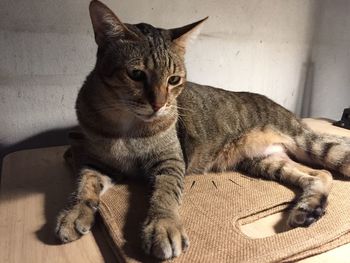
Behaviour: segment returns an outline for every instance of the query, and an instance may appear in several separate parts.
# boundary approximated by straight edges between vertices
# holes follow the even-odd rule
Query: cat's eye
[[[170,78],[169,76],[168,83],[171,85],[175,85],[179,84],[180,80],[181,82],[181,77],[179,76],[171,76]]]
[[[132,80],[137,81],[142,81],[146,79],[146,73],[144,71],[137,69],[131,69],[133,70],[128,71],[128,75]]]

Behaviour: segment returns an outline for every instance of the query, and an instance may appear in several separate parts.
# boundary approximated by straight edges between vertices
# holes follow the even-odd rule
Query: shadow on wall
[[[57,129],[49,130],[27,138],[16,143],[11,145],[5,145],[0,142],[0,167],[2,167],[2,163],[3,159],[7,154],[20,150],[30,149],[42,147],[48,147],[66,145],[68,144],[68,131],[77,127],[78,126],[73,126]],[[2,172],[0,171],[0,177]]]
[[[307,55],[306,60],[303,64],[301,70],[299,79],[299,83],[297,89],[298,90],[296,106],[294,113],[301,118],[305,118],[310,117],[312,97],[315,89],[314,84],[314,70],[313,51],[315,43],[318,33],[317,33],[320,29],[320,19],[321,21],[320,13],[323,7],[322,2],[317,2],[311,12],[309,22],[311,26],[309,42],[309,46],[306,55]]]
[[[300,91],[300,96],[302,96],[298,99],[296,113],[298,117],[305,118],[310,117],[311,106],[311,102],[313,93],[314,85],[314,64],[311,59],[309,57],[308,61],[303,64],[298,90]]]

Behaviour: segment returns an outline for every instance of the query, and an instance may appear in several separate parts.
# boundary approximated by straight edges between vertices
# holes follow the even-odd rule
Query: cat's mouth
[[[154,112],[150,114],[146,114],[136,113],[136,116],[140,119],[145,122],[153,122],[153,121],[161,118],[167,115],[167,111],[165,109],[164,111],[160,111]]]

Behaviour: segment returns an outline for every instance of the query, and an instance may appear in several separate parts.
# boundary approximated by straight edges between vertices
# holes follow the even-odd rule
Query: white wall
[[[313,79],[309,86],[311,97],[310,105],[307,110],[306,115],[310,115],[316,117],[325,117],[339,120],[344,108],[350,107],[350,14],[350,1],[346,0],[321,0],[316,23],[312,55],[313,73]]]
[[[190,80],[234,90],[246,90],[265,94],[293,111],[299,110],[298,96],[302,93],[305,71],[304,63],[308,60],[314,24],[314,19],[317,2],[310,0],[228,0],[214,1],[210,0],[176,1],[155,0],[151,1],[121,0],[105,0],[123,21],[131,23],[145,22],[166,28],[180,26],[210,15],[201,35],[188,52],[187,61]],[[63,142],[61,129],[75,124],[74,101],[78,90],[87,74],[94,65],[96,48],[89,19],[87,0],[44,0],[1,0],[0,5],[0,128],[0,141],[3,152],[23,147],[31,147],[40,144],[55,144]]]

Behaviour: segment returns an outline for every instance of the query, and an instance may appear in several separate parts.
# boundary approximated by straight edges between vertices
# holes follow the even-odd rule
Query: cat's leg
[[[185,171],[185,165],[179,151],[177,152],[168,154],[164,153],[157,159],[152,160],[148,163],[146,168],[154,180],[153,183],[153,192],[150,201],[150,206],[147,217],[144,224],[143,233],[143,248],[146,253],[163,260],[178,256],[188,247],[189,243],[186,233],[181,221],[178,210],[181,203],[181,197],[183,189],[183,179]]]
[[[111,181],[109,177],[103,175],[97,171],[89,168],[85,168],[80,171],[80,176],[77,189],[72,195],[66,208],[60,212],[57,219],[56,232],[57,235],[60,240],[65,243],[76,240],[85,234],[89,232],[94,222],[95,213],[98,208],[101,194],[111,186]]]
[[[293,161],[284,153],[282,154],[275,154],[262,158],[244,159],[238,166],[239,169],[246,172],[251,175],[260,176],[270,179],[279,181],[283,183],[297,186],[302,189],[302,193],[295,206],[291,210],[288,220],[288,224],[292,227],[307,226],[319,219],[323,215],[327,201],[327,198],[331,189],[332,183],[332,176],[329,171],[313,169]]]
[[[328,169],[338,171],[344,175],[350,177],[350,138],[346,137],[342,137],[334,135],[323,134],[319,134],[307,129],[304,129],[303,132],[294,138],[295,142],[295,147],[290,147],[289,151],[294,154],[295,158],[299,160],[314,163],[320,165]]]

